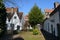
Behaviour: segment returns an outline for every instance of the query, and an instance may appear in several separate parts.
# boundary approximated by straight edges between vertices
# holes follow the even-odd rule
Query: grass
[[[19,34],[24,40],[45,40],[41,32],[39,33],[41,34],[35,35],[34,36],[32,32],[24,32],[24,31]]]

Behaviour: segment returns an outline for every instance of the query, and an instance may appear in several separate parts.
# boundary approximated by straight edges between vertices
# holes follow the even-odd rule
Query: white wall
[[[14,24],[14,30],[18,29],[17,28],[17,24],[18,25],[20,26],[20,30],[22,30],[23,23],[22,25],[22,23],[23,21],[20,22],[20,20],[16,12],[15,12],[10,21],[9,23],[8,20],[6,20],[6,23],[9,25],[8,23],[12,24],[10,23]],[[14,18],[15,16],[16,18],[17,19]],[[22,17],[22,19],[23,19],[23,18]]]

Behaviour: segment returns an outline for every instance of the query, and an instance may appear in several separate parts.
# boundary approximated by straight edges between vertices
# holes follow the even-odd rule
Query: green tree
[[[40,8],[39,10],[39,7],[35,4],[29,13],[29,22],[32,27],[43,22],[44,15],[42,13]]]
[[[5,27],[6,23],[6,12],[5,7],[3,3],[3,0],[0,0],[0,35],[5,33],[6,29],[6,25]]]

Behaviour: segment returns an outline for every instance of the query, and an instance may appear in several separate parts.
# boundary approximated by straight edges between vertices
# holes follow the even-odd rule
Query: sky
[[[54,8],[54,2],[59,2],[60,4],[60,0],[8,0],[10,1],[6,0],[5,0],[4,5],[5,3],[5,7],[17,7],[19,10],[19,12],[23,12],[25,16],[26,15],[30,12],[31,9],[34,5],[35,3],[42,11],[43,12],[45,11],[43,10],[47,8],[50,9]]]

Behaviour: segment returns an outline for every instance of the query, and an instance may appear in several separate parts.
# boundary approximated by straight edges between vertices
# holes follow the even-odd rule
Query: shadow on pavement
[[[6,34],[0,38],[0,40],[12,40],[12,35],[8,34]]]
[[[19,37],[13,38],[13,35],[9,34],[8,34],[4,35],[4,36],[0,38],[0,40],[25,40],[21,37]]]
[[[15,38],[12,40],[25,40],[23,38],[19,37]]]
[[[58,40],[58,38],[47,32],[43,30],[41,30],[42,33],[45,39],[46,40]]]

